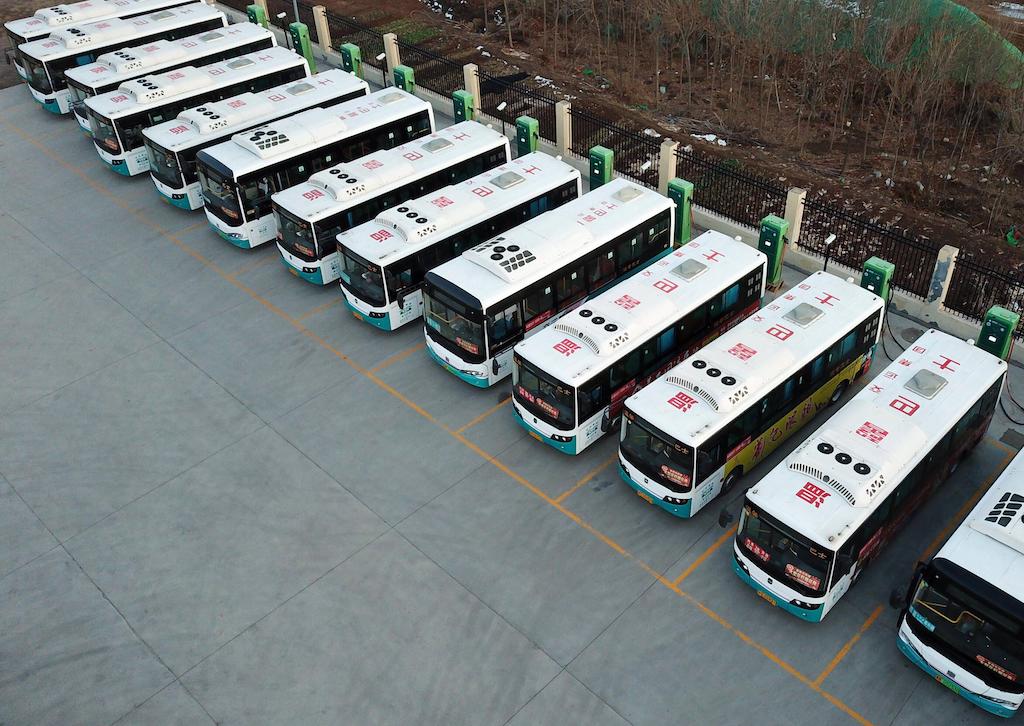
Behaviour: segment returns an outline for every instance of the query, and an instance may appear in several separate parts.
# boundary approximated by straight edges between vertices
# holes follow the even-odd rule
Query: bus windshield
[[[181,174],[177,154],[160,146],[152,141],[147,139],[145,143],[149,158],[151,174],[159,181],[175,189],[182,187]]]
[[[674,492],[681,493],[691,491],[694,472],[694,452],[692,448],[654,432],[653,428],[634,415],[628,413],[624,418],[620,441],[620,450],[627,460],[645,474]]]
[[[45,66],[44,62],[26,54],[22,54],[22,58],[28,76],[27,81],[32,88],[41,93],[48,94],[52,92],[53,88]]]
[[[379,266],[371,264],[356,254],[344,248],[340,248],[342,268],[340,274],[342,282],[352,293],[373,306],[383,306],[385,302],[385,296],[383,280]]]
[[[759,567],[800,593],[809,596],[820,596],[825,593],[831,557],[830,551],[798,537],[781,524],[746,503],[738,528],[737,539],[740,545]]]
[[[86,98],[90,97],[90,95],[84,87],[75,82],[70,79],[69,78],[67,83],[71,98],[71,108],[77,110],[81,108]]]
[[[312,225],[307,221],[299,218],[279,208],[275,208],[279,218],[278,235],[277,240],[287,251],[303,260],[311,262],[316,260],[317,256],[314,242]]]
[[[215,215],[231,224],[238,222],[241,218],[240,205],[233,181],[207,166],[201,165],[198,168],[204,198]]]
[[[538,370],[528,363],[516,356],[516,365],[513,370],[514,379],[513,384],[518,402],[535,415],[556,428],[566,430],[573,428],[575,421],[575,389],[560,382],[551,376]]]
[[[424,290],[424,317],[426,325],[434,334],[458,348],[461,355],[467,362],[476,363],[483,362],[485,349],[482,324],[471,317],[472,313],[468,307],[444,294],[432,289],[429,294]]]
[[[938,640],[954,652],[954,660],[990,686],[1001,690],[1019,693],[1024,690],[1024,623],[999,612],[971,593],[929,568],[917,589],[910,609],[914,617],[909,619],[916,632],[918,623],[928,629],[923,638],[928,642]]]
[[[89,108],[88,113],[91,131],[95,142],[111,153],[119,153],[121,149],[113,122]]]

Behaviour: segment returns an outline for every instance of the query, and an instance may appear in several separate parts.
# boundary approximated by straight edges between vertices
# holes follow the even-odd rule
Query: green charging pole
[[[415,90],[415,76],[414,71],[411,67],[404,65],[399,65],[394,68],[393,74],[394,80],[394,85],[407,93],[414,94]]]
[[[596,188],[611,181],[614,167],[614,153],[612,150],[602,146],[595,146],[590,149],[589,155],[590,165],[590,176],[589,185],[591,190]]]
[[[468,90],[458,89],[453,94],[453,106],[454,118],[456,122],[468,121],[473,120],[474,112],[474,100],[472,95]]]
[[[788,222],[775,215],[769,215],[761,220],[759,234],[758,249],[768,257],[766,284],[768,288],[774,290],[778,289],[782,283],[782,265],[784,250],[784,239],[788,229]]]
[[[521,116],[516,119],[517,156],[522,156],[536,151],[539,139],[539,122],[534,118],[527,116]]]
[[[288,31],[291,38],[293,49],[305,58],[311,72],[315,74],[317,69],[307,24],[299,22],[294,22],[288,25]]]
[[[1020,315],[999,306],[994,306],[988,310],[984,319],[977,346],[1004,360],[1008,358],[1012,345],[1014,332],[1020,321]]]
[[[343,69],[359,78],[363,78],[363,73],[361,55],[361,50],[356,44],[350,43],[344,43],[339,47],[342,58]]]
[[[249,22],[259,25],[265,28],[269,28],[269,23],[266,12],[263,7],[257,4],[252,4],[247,7],[247,14]]]
[[[874,293],[888,303],[891,285],[895,269],[893,264],[878,257],[873,256],[864,261],[860,286]]]
[[[674,201],[676,206],[675,215],[674,244],[678,246],[685,244],[691,240],[692,234],[692,222],[691,209],[693,190],[693,183],[679,178],[673,178],[668,181],[667,196]]]

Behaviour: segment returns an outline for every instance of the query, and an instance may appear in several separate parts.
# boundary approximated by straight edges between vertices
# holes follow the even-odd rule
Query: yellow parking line
[[[554,501],[560,503],[562,502],[590,481],[610,464],[617,460],[618,456],[617,451],[610,456],[576,482],[572,487],[557,497]]]
[[[723,534],[709,547],[682,573],[672,583],[677,586],[685,580],[710,556],[724,543],[732,538],[735,534],[738,526],[734,525]]]
[[[877,619],[884,610],[884,605],[878,605],[872,612],[857,632],[841,649],[814,681],[815,686],[820,686],[843,660],[854,646]]]
[[[415,345],[394,354],[369,370],[370,373],[376,373],[392,365],[405,359],[414,353],[424,348],[426,343],[420,342]]]
[[[487,418],[493,413],[509,403],[512,399],[509,397],[482,413],[455,431],[455,432],[460,434],[478,424]]]
[[[438,421],[426,410],[377,376],[373,370],[365,369],[283,310],[222,269],[215,263],[140,212],[134,210],[80,168],[67,162],[20,128],[5,120],[5,125],[56,163],[78,175],[88,185],[164,237],[298,330],[301,334],[329,351],[356,371],[425,419],[441,428],[481,458],[518,483],[547,504],[623,557],[632,561],[658,582],[682,598],[775,664],[788,674],[859,723],[869,725],[869,721],[836,697],[826,691],[768,648],[762,645],[691,595],[681,589],[617,542],[593,526],[528,480],[457,431],[452,430]]]
[[[333,299],[306,312],[298,316],[296,319],[300,321],[305,320],[342,302],[342,297],[339,295]]]
[[[231,274],[231,276],[236,278],[241,276],[261,267],[274,260],[278,256],[275,254],[266,253],[264,257],[250,262]]]

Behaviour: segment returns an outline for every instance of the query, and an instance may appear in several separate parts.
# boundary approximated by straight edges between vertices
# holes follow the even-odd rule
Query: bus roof
[[[264,91],[253,93],[248,92],[226,99],[182,111],[176,118],[142,130],[144,135],[165,149],[179,151],[205,142],[212,138],[221,138],[250,127],[328,102],[361,89],[365,92],[368,88],[366,82],[340,69],[329,69],[303,80],[292,81]]]
[[[470,250],[432,270],[431,275],[441,278],[477,299],[485,310],[491,305],[504,299],[514,290],[525,287],[549,274],[570,260],[579,258],[659,212],[672,210],[675,204],[662,194],[620,177],[576,199],[530,220]],[[521,250],[508,257],[494,255],[493,246],[518,246]]]
[[[342,233],[337,239],[343,246],[368,260],[381,265],[386,265],[430,246],[454,233],[534,198],[543,189],[552,189],[580,178],[579,172],[560,159],[540,152],[534,152],[466,180],[404,203],[397,207],[381,212],[375,219]]]
[[[475,121],[464,121],[394,148],[375,151],[356,160],[342,163],[314,174],[308,180],[273,195],[273,202],[301,219],[314,222],[351,207],[386,190],[432,174],[485,151],[505,147],[507,159],[508,140],[504,135]]]
[[[174,98],[186,98],[210,89],[226,86],[239,81],[268,74],[274,71],[306,64],[306,60],[283,47],[273,47],[199,67],[186,66],[160,74],[154,74],[126,81],[115,90],[87,98],[85,102],[89,108],[107,118],[114,119],[130,115],[150,106],[159,106]]]
[[[751,503],[822,545],[837,550],[883,500],[1006,370],[1006,362],[968,342],[934,329],[925,333],[746,494]],[[817,497],[801,495],[808,485],[815,487]],[[843,452],[853,459],[844,465],[835,460]]]
[[[128,47],[100,55],[96,62],[68,69],[64,75],[82,86],[93,88],[108,85],[192,59],[201,58],[218,52],[264,39],[270,39],[275,46],[276,41],[272,32],[253,23],[238,23],[224,28],[208,31],[176,40],[159,39],[141,46]]]
[[[882,310],[882,299],[851,281],[818,271],[744,321],[677,365],[651,384],[626,400],[628,408],[642,418],[684,443],[697,446],[756,400],[760,392],[773,387],[809,362],[828,344],[838,339],[857,320],[863,319],[872,310]],[[668,401],[681,394],[691,401],[683,410]],[[704,371],[720,370],[720,377],[709,377]],[[707,364],[700,368],[693,366],[697,359]],[[723,383],[726,379],[735,379],[730,386]]]
[[[1024,455],[1018,453],[946,542],[935,556],[952,562],[983,579],[1024,604],[1024,479]]]
[[[84,0],[80,2],[61,4],[36,10],[33,16],[8,21],[3,26],[20,37],[48,35],[55,29],[138,13],[143,13],[182,4],[182,0]]]
[[[768,263],[765,255],[749,245],[716,231],[706,231],[694,240],[588,301],[556,323],[515,345],[515,353],[568,385],[578,385],[641,346],[648,338],[684,316],[727,288]],[[579,348],[570,357],[558,352],[556,345],[567,337],[579,343]]]
[[[74,27],[64,27],[54,30],[47,38],[30,41],[19,45],[19,51],[40,61],[50,61],[94,48],[107,46],[123,40],[126,44],[135,38],[165,29],[169,30],[196,22],[217,18],[226,19],[222,12],[202,2],[197,2],[127,19],[113,18]]]
[[[234,135],[231,139],[205,149],[201,153],[210,157],[232,171],[236,178],[296,155],[307,149],[352,136],[419,111],[425,111],[432,116],[432,105],[392,86],[326,109],[315,108]]]

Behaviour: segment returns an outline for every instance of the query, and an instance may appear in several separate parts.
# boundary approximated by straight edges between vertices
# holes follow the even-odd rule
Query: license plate
[[[361,314],[357,312],[354,312],[352,313],[355,318],[359,320],[363,320],[363,316]]]
[[[649,504],[653,504],[653,498],[648,494],[642,491],[636,490],[637,495],[644,500]]]
[[[769,603],[773,606],[777,606],[777,601],[766,593],[762,591],[758,590],[757,593],[760,597]]]
[[[940,674],[936,676],[936,680],[943,685],[955,693],[955,694],[960,695],[961,689],[957,684],[945,677]]]
[[[298,271],[294,268],[289,266],[288,269],[290,273],[296,276],[298,276]]]
[[[543,440],[542,439],[540,435],[536,432],[532,430],[528,432],[530,436],[534,438],[539,441]]]

